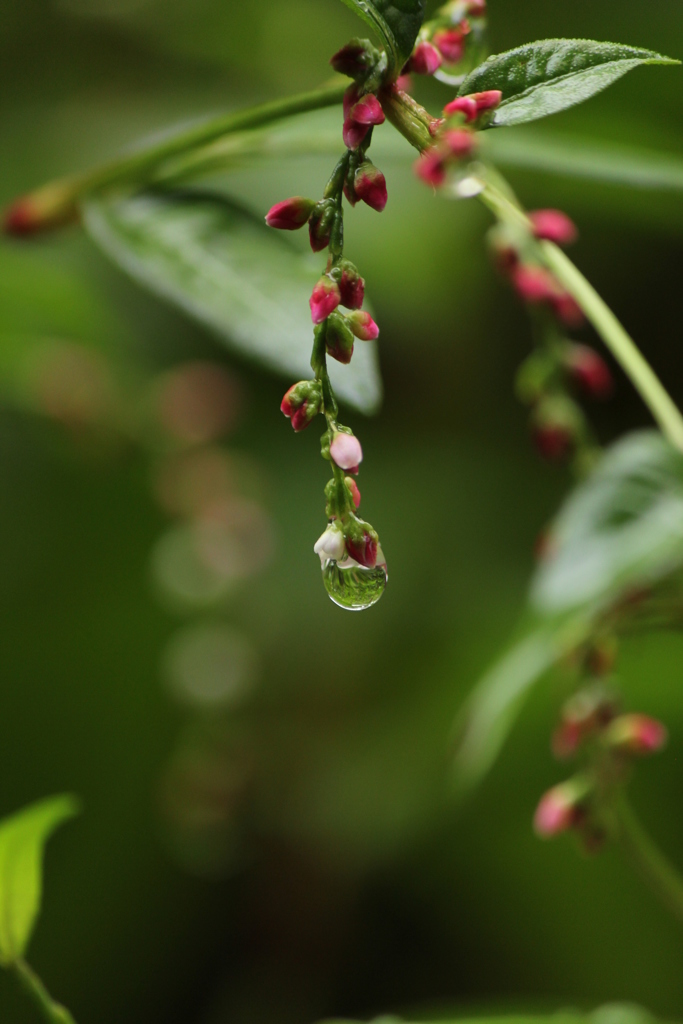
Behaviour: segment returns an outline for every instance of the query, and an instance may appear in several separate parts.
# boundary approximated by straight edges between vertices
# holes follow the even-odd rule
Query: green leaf
[[[69,795],[60,795],[35,803],[0,822],[0,962],[8,964],[22,957],[28,944],[41,903],[42,887],[42,866],[43,848],[48,838],[60,824],[78,813],[79,807],[77,800]]]
[[[418,33],[424,20],[425,0],[343,0],[346,5],[356,12],[378,35],[386,49],[389,61],[389,70],[395,78],[412,52]]]
[[[537,610],[548,616],[560,615],[582,609],[591,613],[609,604],[629,589],[647,586],[683,566],[683,455],[656,431],[644,431],[627,436],[608,451],[591,476],[578,487],[565,504],[552,529],[551,555],[540,568],[532,588],[532,600]]]
[[[561,656],[563,646],[551,632],[541,631],[529,635],[503,657],[479,682],[470,695],[456,722],[454,767],[456,787],[461,793],[471,789],[480,781],[494,762],[524,703],[533,687]]]
[[[582,102],[607,87],[629,71],[643,64],[676,64],[680,62],[648,50],[624,45],[576,39],[554,39],[535,42],[501,54],[492,56],[465,78],[460,90],[461,95],[494,89],[503,91],[503,99],[492,120],[492,126],[509,126],[539,119]]]
[[[231,349],[258,361],[292,381],[311,377],[310,359],[313,337],[308,302],[313,285],[323,269],[319,259],[299,253],[283,236],[223,196],[196,191],[157,194],[147,193],[128,198],[90,200],[85,207],[85,223],[92,237],[110,257],[139,282],[214,330]],[[375,343],[357,342],[352,361],[347,367],[330,360],[331,381],[340,399],[368,414],[376,410],[381,400],[381,384]]]

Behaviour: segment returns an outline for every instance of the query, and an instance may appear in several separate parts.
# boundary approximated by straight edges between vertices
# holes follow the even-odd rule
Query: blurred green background
[[[317,429],[295,438],[277,408],[286,383],[236,361],[202,329],[125,279],[75,227],[41,240],[0,244],[0,655],[0,813],[61,789],[82,794],[86,814],[56,837],[48,853],[44,911],[31,951],[34,965],[80,1023],[303,1024],[327,1016],[482,1007],[587,1006],[614,999],[637,1001],[670,1018],[683,1017],[683,936],[612,851],[587,861],[567,841],[544,846],[533,837],[530,818],[540,793],[562,777],[548,750],[557,697],[547,686],[532,700],[490,778],[462,809],[449,792],[448,753],[453,716],[478,675],[506,645],[522,614],[535,537],[571,485],[567,472],[540,465],[528,441],[525,411],[513,400],[512,377],[531,344],[525,314],[489,267],[482,241],[488,218],[476,204],[441,202],[414,181],[408,161],[385,166],[391,200],[383,216],[359,207],[347,221],[347,250],[365,275],[379,322],[386,400],[378,419],[345,414],[364,444],[363,512],[380,532],[391,580],[381,604],[362,616],[345,615],[325,598],[312,545],[325,524]],[[328,55],[362,29],[339,0],[51,0],[3,0],[0,42],[0,201],[107,156],[133,140],[187,119],[312,87],[328,76]],[[679,402],[683,401],[680,353],[683,197],[518,170],[510,177],[527,206],[562,206],[581,226],[575,259],[633,332]],[[639,772],[633,799],[665,848],[683,863],[681,637],[655,636],[625,645],[619,671],[630,707],[666,719],[672,735],[669,751]],[[493,51],[552,35],[612,39],[683,57],[681,0],[555,3],[489,0]],[[534,127],[536,137],[586,137],[682,153],[683,78],[677,70],[644,68],[587,104]],[[224,184],[259,211],[291,193],[319,194],[330,160],[319,158],[242,171]],[[168,408],[196,385],[230,397],[231,422],[187,431]],[[210,572],[191,559],[186,507],[205,485],[226,513],[208,537]],[[594,413],[603,440],[649,421],[619,374],[616,399]],[[0,975],[0,1020],[21,1024],[34,1019],[9,978]],[[436,110],[450,92],[432,82],[420,94]]]

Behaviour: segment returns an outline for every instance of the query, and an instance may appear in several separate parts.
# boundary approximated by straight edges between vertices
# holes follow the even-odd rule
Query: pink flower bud
[[[444,183],[446,176],[446,158],[441,150],[434,146],[424,151],[414,165],[415,173],[423,182],[436,188],[440,186]]]
[[[668,737],[667,729],[661,722],[642,714],[630,714],[620,716],[612,721],[605,731],[604,736],[605,743],[613,748],[635,756],[646,756],[662,749],[666,744]]]
[[[396,81],[395,86],[399,91],[408,93],[412,90],[413,84],[410,74],[402,74]]]
[[[463,128],[447,130],[444,134],[444,141],[451,156],[458,160],[462,160],[467,159],[472,156],[477,144],[475,135],[473,132]]]
[[[330,60],[330,64],[336,72],[353,78],[363,73],[370,66],[371,56],[365,44],[359,40],[353,40],[334,54]]]
[[[345,477],[345,483],[350,493],[355,508],[358,509],[361,502],[361,495],[356,481],[351,477]]]
[[[342,432],[336,432],[333,437],[330,447],[330,454],[332,459],[339,468],[346,470],[351,470],[362,462],[363,456],[362,449],[359,441],[354,435]]]
[[[502,99],[503,95],[500,90],[490,90],[482,92],[474,93],[472,97],[476,103],[479,113],[494,109],[499,105]]]
[[[328,319],[325,338],[326,348],[329,355],[343,364],[349,364],[353,355],[354,345],[354,337],[347,319],[337,312],[333,312]]]
[[[356,269],[352,264],[346,263],[343,267],[341,278],[339,282],[339,287],[341,298],[341,304],[347,308],[353,310],[357,310],[361,308],[364,300],[365,290],[365,282]]]
[[[377,539],[367,531],[362,534],[362,539],[354,539],[350,537],[346,537],[346,546],[348,555],[361,565],[367,568],[374,568],[377,561],[377,556],[378,544]]]
[[[541,838],[550,838],[573,827],[580,818],[579,804],[577,798],[577,790],[572,780],[554,787],[543,795],[534,815],[534,829]]]
[[[346,319],[349,326],[354,335],[361,340],[366,341],[375,340],[379,334],[379,328],[369,313],[358,310],[351,313]]]
[[[513,272],[512,279],[515,289],[523,301],[532,304],[537,304],[545,302],[551,302],[557,297],[558,287],[552,275],[542,267],[526,264],[519,264]]]
[[[469,95],[464,97],[459,97],[447,104],[444,109],[444,113],[449,116],[459,113],[464,115],[467,122],[471,122],[475,120],[478,113],[478,109],[476,101]]]
[[[613,381],[611,373],[607,365],[600,355],[588,346],[576,344],[571,344],[567,349],[563,359],[564,364],[572,378],[588,397],[605,398],[609,396],[613,389]]]
[[[274,228],[282,230],[297,230],[307,223],[316,203],[312,200],[301,197],[294,197],[275,204],[267,213],[265,219],[268,226]]]
[[[385,114],[376,96],[372,94],[367,94],[360,99],[352,108],[350,115],[356,122],[366,125],[381,125],[385,120]]]
[[[371,162],[366,161],[357,169],[354,180],[354,190],[357,197],[377,212],[382,212],[386,206],[388,196],[385,177]]]
[[[418,44],[408,62],[407,70],[422,75],[433,75],[436,70],[441,66],[443,59],[439,51],[429,42],[423,41]]]
[[[349,115],[344,121],[342,133],[345,146],[349,149],[356,149],[364,140],[367,135],[370,128],[370,124],[362,124],[356,121]]]
[[[283,414],[291,420],[291,425],[296,432],[300,432],[308,426],[321,409],[322,397],[320,386],[316,381],[303,381],[294,385],[288,390],[283,398],[280,408]]]
[[[313,323],[318,324],[324,321],[339,305],[341,298],[338,285],[328,276],[324,275],[319,280],[315,286],[309,302]]]
[[[432,40],[446,62],[452,64],[458,63],[463,57],[465,49],[465,34],[463,30],[454,28],[452,29],[443,29],[436,32]],[[467,29],[469,32],[469,24],[465,22]]]
[[[560,210],[545,209],[532,212],[529,215],[535,237],[542,240],[547,240],[563,246],[574,242],[578,236],[577,228],[570,218]]]
[[[561,291],[557,295],[553,296],[550,300],[553,310],[557,318],[565,325],[569,327],[576,328],[581,327],[585,320],[583,311],[575,299],[568,293]]]

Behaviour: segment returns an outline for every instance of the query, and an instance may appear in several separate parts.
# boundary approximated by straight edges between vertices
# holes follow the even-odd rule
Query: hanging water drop
[[[346,610],[362,611],[376,604],[383,594],[388,578],[386,561],[379,547],[375,567],[371,569],[365,567],[346,555],[342,560],[328,559],[323,566],[323,582],[328,595],[335,604]]]

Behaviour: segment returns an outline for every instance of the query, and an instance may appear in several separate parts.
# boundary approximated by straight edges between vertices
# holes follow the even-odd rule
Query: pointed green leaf
[[[492,126],[514,125],[539,119],[582,102],[607,87],[629,71],[643,64],[676,64],[681,63],[649,50],[619,44],[577,39],[553,39],[535,42],[489,58],[465,78],[460,90],[461,95],[490,90],[502,90],[503,99],[492,120]]]
[[[656,431],[642,431],[628,436],[609,449],[596,469],[570,496],[552,528],[551,554],[541,566],[533,585],[532,600],[538,611],[551,616],[582,610],[590,612],[610,603],[628,589],[647,586],[683,566],[683,455]]]
[[[60,824],[78,813],[79,804],[71,795],[62,795],[43,800],[24,809],[0,822],[0,962],[8,964],[23,956],[29,941],[41,903],[43,848],[48,838]]]
[[[292,382],[311,376],[310,361],[313,335],[308,302],[314,283],[323,269],[319,258],[302,254],[277,232],[225,197],[198,191],[187,191],[88,201],[85,210],[85,223],[92,237],[111,258],[143,285],[173,303],[217,333],[230,348],[282,374]],[[382,398],[376,344],[358,341],[351,363],[346,367],[330,359],[330,377],[340,399],[368,414],[376,410]]]
[[[387,52],[390,71],[395,78],[412,51],[424,18],[425,0],[342,0],[353,10],[377,33]]]
[[[562,648],[555,636],[548,632],[537,632],[528,636],[504,656],[478,683],[468,699],[456,722],[455,731],[455,754],[454,767],[456,788],[462,792],[469,790],[479,782],[493,764],[522,707],[532,688],[560,657]]]

